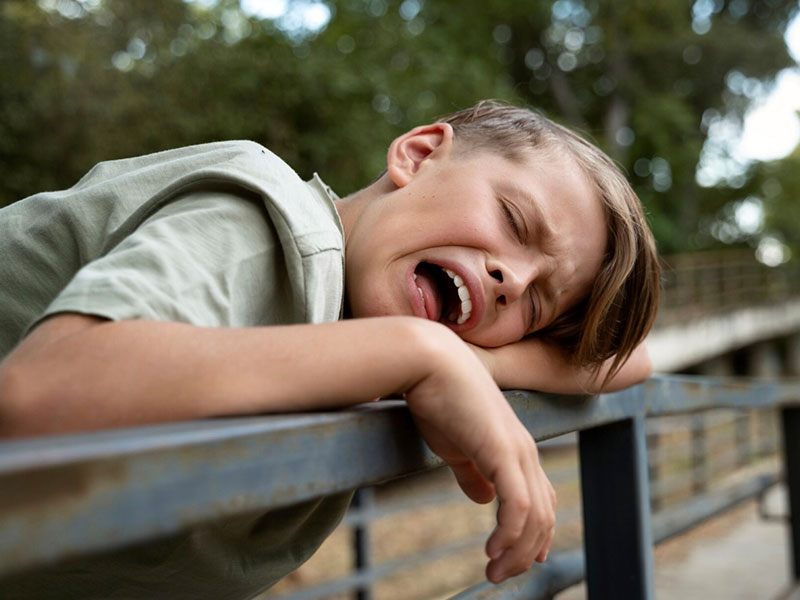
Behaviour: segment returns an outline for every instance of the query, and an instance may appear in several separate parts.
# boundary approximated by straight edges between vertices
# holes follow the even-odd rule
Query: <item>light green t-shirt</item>
[[[335,196],[318,177],[304,183],[283,161],[253,142],[225,142],[191,147],[129,159],[98,164],[70,190],[37,194],[0,211],[0,359],[8,353],[35,322],[49,314],[67,311],[83,312],[115,319],[135,318],[173,320],[208,326],[232,326],[334,321],[340,317],[343,297],[343,233],[333,202]]]
[[[71,189],[35,195],[0,211],[0,360],[44,317],[61,312],[79,312],[114,319],[149,319],[178,321],[203,326],[247,326],[334,321],[341,317],[343,298],[343,231],[333,203],[336,196],[317,176],[305,183],[280,159],[253,142],[225,142],[191,147],[130,159],[99,164]],[[205,525],[147,545],[124,549],[97,558],[77,560],[30,576],[18,576],[0,582],[3,598],[216,599],[246,599],[267,588],[307,559],[340,520],[350,501],[345,493],[266,513],[257,512]]]

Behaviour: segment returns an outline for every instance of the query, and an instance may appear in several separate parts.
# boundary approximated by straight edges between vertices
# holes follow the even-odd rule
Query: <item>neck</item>
[[[358,221],[365,207],[378,198],[396,189],[396,187],[385,172],[381,177],[366,187],[335,202],[335,207],[342,222],[345,236],[345,248],[350,234]]]

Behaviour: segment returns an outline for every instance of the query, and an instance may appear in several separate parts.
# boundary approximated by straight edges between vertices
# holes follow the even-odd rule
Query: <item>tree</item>
[[[5,75],[0,83],[0,171],[4,185],[0,192],[0,205],[40,190],[69,186],[96,161],[224,138],[252,138],[270,147],[306,176],[317,170],[337,189],[346,193],[366,184],[382,170],[389,140],[411,126],[489,96],[534,105],[557,120],[581,129],[620,162],[646,206],[662,251],[694,250],[711,242],[700,226],[731,200],[731,189],[699,187],[694,178],[711,122],[725,117],[739,123],[754,93],[765,88],[779,70],[791,64],[781,33],[798,5],[796,0],[665,0],[661,2],[570,0],[540,3],[462,1],[457,8],[440,0],[293,0],[283,17],[262,20],[243,11],[236,0],[204,2],[125,0],[7,0],[0,8],[0,67]],[[322,28],[306,27],[299,15],[310,7],[331,13]]]

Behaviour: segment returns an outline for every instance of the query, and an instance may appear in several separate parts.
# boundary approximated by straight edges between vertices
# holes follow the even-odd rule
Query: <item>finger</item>
[[[465,494],[472,500],[478,503],[485,504],[492,501],[495,497],[495,492],[494,487],[478,470],[472,461],[468,461],[460,464],[451,465],[451,469],[454,474],[459,485]]]
[[[555,528],[552,528],[548,534],[547,538],[544,545],[535,560],[540,563],[542,563],[546,561],[548,554],[554,538]]]
[[[541,470],[541,476],[532,478],[530,492],[534,500],[524,528],[518,539],[499,556],[494,559],[487,569],[487,575],[496,580],[502,580],[526,571],[530,567],[534,560],[541,562],[546,558],[553,540],[555,529],[555,498],[550,484]]]
[[[554,535],[554,528],[551,524],[552,518],[545,509],[537,511],[527,523],[525,529],[515,544],[507,549],[502,555],[495,560],[488,571],[493,576],[503,579],[517,575],[529,569],[535,559],[546,556]]]
[[[523,535],[517,544],[507,549],[500,557],[491,561],[487,567],[487,578],[492,582],[497,583],[524,572],[529,569],[534,560],[534,556],[545,540],[545,535],[535,532],[530,535]]]
[[[504,551],[515,543],[525,529],[531,507],[531,499],[527,485],[519,469],[510,469],[506,468],[499,474],[495,483],[495,490],[500,501],[500,507],[497,514],[497,525],[487,542],[486,549],[487,555],[493,559],[499,558]]]

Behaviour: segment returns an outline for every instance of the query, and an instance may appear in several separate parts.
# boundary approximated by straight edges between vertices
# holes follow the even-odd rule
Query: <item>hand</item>
[[[460,486],[472,500],[483,503],[491,501],[496,495],[500,503],[496,527],[486,543],[486,552],[490,559],[486,573],[489,580],[496,583],[527,570],[534,560],[545,561],[554,535],[555,509],[555,494],[538,461],[538,453],[533,439],[517,418],[485,368],[463,342],[453,336],[431,356],[432,364],[431,374],[405,393],[407,402],[424,438],[434,452],[443,458],[452,469]]]

